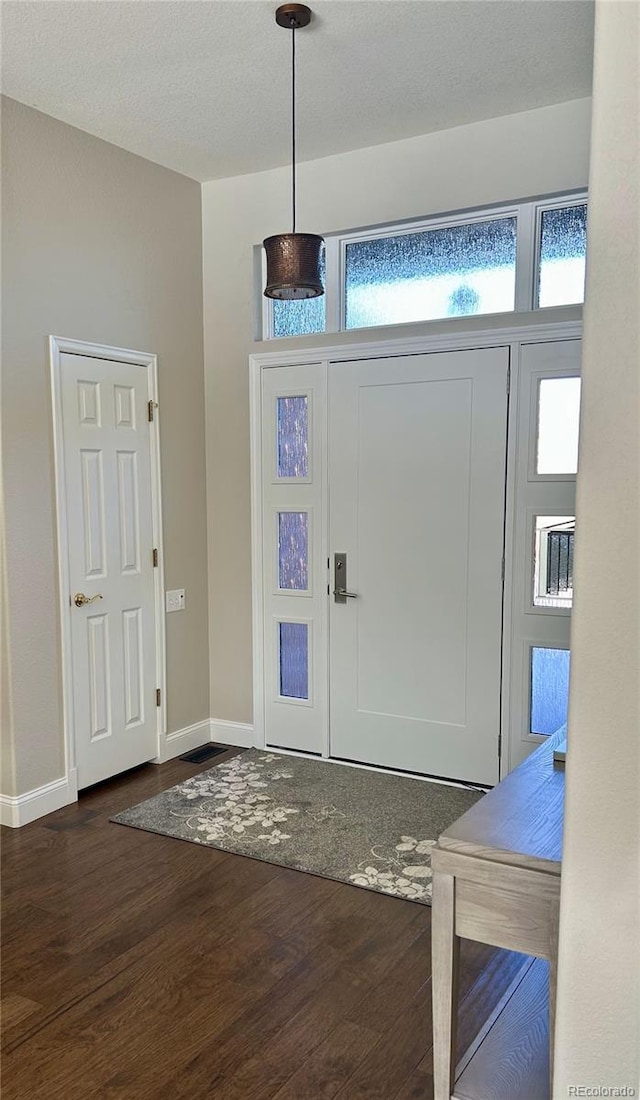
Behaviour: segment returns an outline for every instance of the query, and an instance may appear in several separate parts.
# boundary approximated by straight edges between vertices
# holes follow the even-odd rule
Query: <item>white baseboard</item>
[[[212,719],[210,723],[211,730],[210,735],[211,741],[236,747],[249,748],[254,746],[254,728],[252,724],[241,723],[232,721]]]
[[[77,801],[77,771],[73,769],[65,776],[18,796],[0,795],[0,824],[13,828],[24,826],[65,806]]]
[[[17,829],[78,800],[77,773],[74,768],[68,775],[18,796],[0,795],[0,824]],[[161,753],[155,762],[163,763],[211,741],[242,748],[249,748],[254,746],[254,727],[250,724],[214,719],[207,719],[166,735]]]
[[[223,720],[207,719],[166,735],[164,749],[161,755],[155,762],[163,763],[211,741],[243,748],[254,747],[254,727],[249,724]]]
[[[164,749],[156,762],[163,763],[211,741],[210,726],[210,718],[173,732],[166,735]]]

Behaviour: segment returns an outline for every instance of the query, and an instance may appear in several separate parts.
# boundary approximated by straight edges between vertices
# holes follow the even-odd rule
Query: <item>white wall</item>
[[[290,170],[286,168],[207,183],[203,188],[204,271],[211,680],[211,713],[215,718],[252,721],[248,355],[257,348],[251,339],[254,326],[254,247],[267,235],[287,230],[290,217]],[[587,184],[591,100],[579,100],[301,164],[299,172],[299,229],[324,233],[581,188]],[[350,334],[359,340],[379,338],[380,329]]]
[[[562,881],[555,1098],[566,1098],[570,1086],[634,1087],[640,1093],[639,1066],[640,939],[639,900],[640,611],[640,510],[638,429],[640,417],[640,156],[640,4],[602,0],[597,4],[591,165],[589,195],[587,302],[585,312],[580,460],[577,488],[575,583],[565,833]]]

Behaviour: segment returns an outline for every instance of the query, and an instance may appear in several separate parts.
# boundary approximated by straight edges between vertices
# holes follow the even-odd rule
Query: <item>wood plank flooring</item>
[[[160,766],[148,765],[88,791],[73,805],[19,830],[2,829],[3,890],[2,1039],[3,1100],[287,1100],[429,1100],[432,1096],[430,988],[430,910],[426,907],[264,863],[109,823],[109,816],[205,769],[176,760]],[[460,1044],[465,1049],[521,964],[521,957],[473,943],[463,945]],[[211,762],[222,763],[235,750]]]

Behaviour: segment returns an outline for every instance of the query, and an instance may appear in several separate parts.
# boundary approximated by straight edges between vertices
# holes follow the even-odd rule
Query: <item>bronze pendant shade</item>
[[[265,296],[280,300],[296,300],[314,298],[324,293],[320,270],[321,256],[324,240],[316,234],[296,232],[296,178],[295,77],[295,30],[310,24],[311,12],[304,4],[286,3],[276,10],[276,22],[280,26],[291,30],[292,40],[292,232],[270,236],[263,241],[266,255],[267,269]]]
[[[269,297],[281,300],[307,299],[324,294],[320,271],[321,253],[324,242],[321,236],[305,233],[287,233],[268,237],[263,241],[267,262],[267,280],[264,294]]]

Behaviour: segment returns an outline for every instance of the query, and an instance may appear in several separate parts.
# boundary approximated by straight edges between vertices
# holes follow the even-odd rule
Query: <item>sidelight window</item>
[[[550,735],[567,726],[570,660],[570,650],[544,647],[531,647],[531,656],[530,730],[532,734],[543,735]]]
[[[541,475],[574,475],[577,471],[581,381],[579,377],[552,377],[540,379],[538,387],[536,474]]]
[[[533,605],[537,607],[571,608],[573,599],[573,571],[575,524],[575,517],[539,516],[535,516],[534,552]]]

